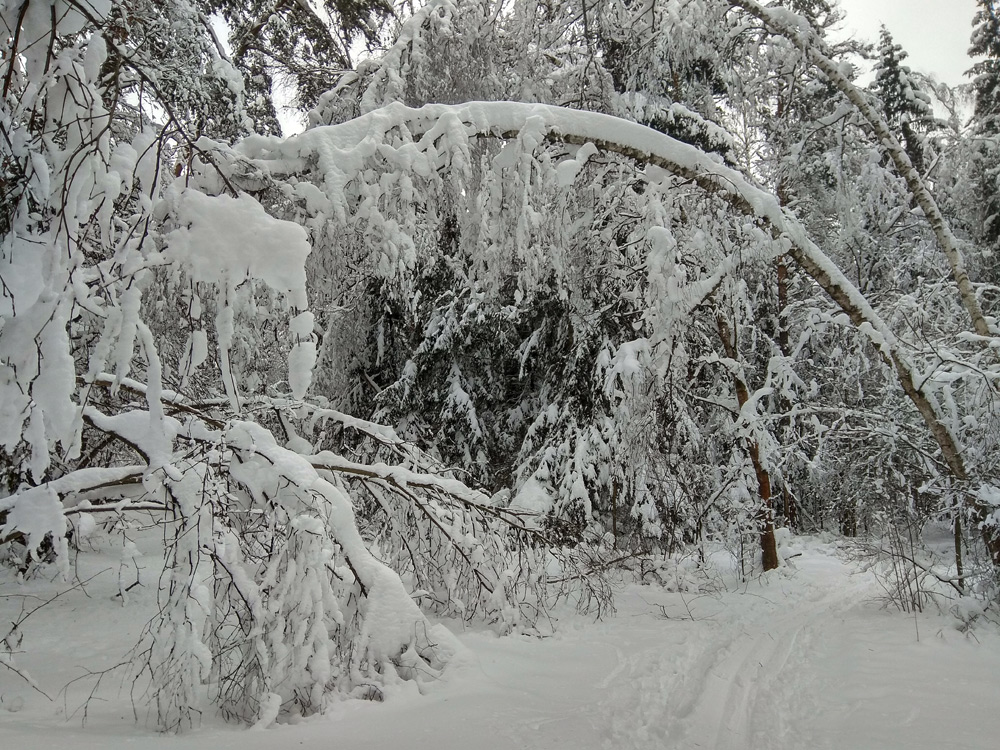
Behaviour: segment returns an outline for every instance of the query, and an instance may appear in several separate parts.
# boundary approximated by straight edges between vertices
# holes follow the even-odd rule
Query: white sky
[[[840,0],[840,4],[846,15],[844,23],[845,31],[855,31],[859,39],[877,43],[880,24],[884,23],[897,43],[910,55],[905,64],[918,71],[935,74],[938,79],[952,86],[971,81],[962,74],[973,64],[967,54],[977,0]]]

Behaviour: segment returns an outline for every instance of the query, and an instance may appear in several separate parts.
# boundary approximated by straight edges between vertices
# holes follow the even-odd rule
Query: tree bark
[[[761,501],[760,534],[761,558],[763,570],[768,571],[779,567],[779,561],[776,546],[773,506],[770,475],[761,463],[759,445],[755,440],[747,439],[747,449],[758,484],[758,494]],[[732,329],[722,315],[717,315],[718,330],[727,358],[739,362],[738,352]],[[738,373],[733,373],[732,378],[740,412],[749,400],[749,390],[743,378]]]
[[[962,550],[962,530],[960,508],[956,507],[954,518],[954,551],[956,563],[956,570],[958,582],[958,588],[960,593],[964,593],[965,589],[964,580],[964,564]]]

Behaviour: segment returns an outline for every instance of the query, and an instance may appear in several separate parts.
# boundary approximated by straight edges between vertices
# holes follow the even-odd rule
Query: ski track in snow
[[[608,716],[609,735],[604,742],[604,748],[638,748],[661,747],[721,750],[745,750],[749,747],[781,747],[780,737],[788,732],[788,709],[804,700],[788,686],[803,679],[803,672],[792,672],[789,666],[804,667],[803,653],[816,637],[816,632],[831,613],[847,609],[857,601],[856,587],[796,603],[782,615],[784,603],[761,607],[746,621],[716,623],[706,619],[700,634],[692,638],[665,637],[662,644],[629,657],[612,677],[612,697],[603,707]],[[785,706],[785,710],[774,712],[776,706]],[[791,746],[798,746],[801,736]]]
[[[753,720],[762,714],[758,709],[758,702],[770,707],[775,705],[775,694],[782,684],[785,670],[800,641],[811,640],[815,629],[837,604],[844,604],[843,595],[833,595],[816,604],[800,605],[791,614],[774,617],[770,622],[756,624],[755,633],[736,643],[723,662],[707,675],[707,688],[698,700],[688,733],[692,747],[711,747],[720,750],[735,750],[745,748],[748,738],[760,739],[763,734],[780,734],[773,725],[765,729]],[[711,738],[714,733],[714,742],[700,743],[697,738]]]

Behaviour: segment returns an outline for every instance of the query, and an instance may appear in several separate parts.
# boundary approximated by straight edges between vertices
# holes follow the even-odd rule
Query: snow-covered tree
[[[1000,188],[997,181],[1000,176],[1000,147],[996,144],[1000,130],[1000,16],[993,0],[980,0],[974,19],[969,51],[970,56],[983,58],[975,63],[967,74],[973,77],[972,86],[975,92],[974,118],[976,135],[981,141],[975,157],[974,177],[980,204],[979,217],[980,237],[990,259],[983,265],[992,271],[992,280],[996,281],[996,255],[1000,250]]]
[[[331,185],[318,205],[305,180],[273,181],[226,143],[247,126],[241,74],[223,57],[196,6],[178,2],[138,6],[123,20],[119,5],[60,5],[54,18],[35,4],[9,3],[1,16],[13,43],[5,67],[3,163],[11,175],[5,183],[0,344],[5,494],[0,503],[0,540],[21,540],[31,556],[48,544],[65,572],[67,518],[76,513],[152,512],[161,518],[167,539],[159,615],[150,625],[141,658],[161,727],[180,728],[194,722],[207,682],[224,712],[247,721],[269,723],[280,713],[320,710],[330,690],[376,696],[399,679],[425,680],[443,667],[455,648],[449,637],[428,624],[410,593],[423,589],[428,609],[495,622],[499,629],[530,628],[546,603],[544,538],[449,474],[439,462],[404,443],[391,431],[308,400],[318,337],[306,265],[324,242],[290,219],[327,207],[346,198]],[[350,448],[367,457],[373,468],[324,450],[347,432]],[[395,568],[376,559],[360,529],[369,524],[382,528],[381,550]],[[372,498],[360,517],[347,493]],[[167,56],[158,45],[173,34],[179,41]]]
[[[253,132],[279,133],[278,108],[283,105],[279,98],[287,99],[293,110],[302,111],[313,107],[321,95],[334,86],[342,75],[353,67],[352,58],[358,42],[374,45],[380,37],[383,25],[393,14],[392,5],[386,0],[324,0],[320,2],[274,2],[270,0],[198,0],[203,19],[220,18],[228,31],[228,47],[232,61],[243,77],[247,113],[251,118]]]
[[[923,172],[924,148],[920,135],[933,116],[930,96],[924,92],[914,80],[910,69],[901,63],[908,55],[899,44],[895,43],[888,29],[883,25],[881,29],[873,89],[882,104],[882,110],[888,124],[897,130],[913,165],[919,171]]]
[[[893,493],[941,482],[938,507],[976,522],[994,563],[1000,564],[996,502],[992,335],[943,215],[887,123],[833,60],[820,32],[827,4],[762,7],[751,0],[637,3],[431,2],[407,15],[388,47],[332,82],[309,66],[349,63],[349,42],[360,35],[374,42],[385,7],[372,2],[311,5],[171,3],[6,2],[0,13],[11,47],[3,62],[0,388],[6,492],[0,500],[0,540],[20,539],[31,555],[48,543],[65,572],[67,518],[76,513],[155,513],[166,539],[158,614],[149,625],[139,661],[161,727],[178,729],[195,721],[206,693],[227,716],[266,725],[280,715],[320,711],[332,692],[379,698],[405,679],[419,684],[440,674],[458,647],[423,611],[486,620],[502,631],[532,630],[552,597],[571,585],[580,604],[607,602],[607,591],[588,574],[585,539],[597,531],[673,549],[710,533],[752,535],[773,530],[771,483],[798,461],[803,493],[849,467],[848,500],[862,476]],[[858,239],[892,235],[914,253],[905,268],[843,269],[841,234]],[[314,103],[306,132],[286,139],[274,135],[273,74],[293,74],[302,104]],[[819,182],[784,179],[801,143],[841,197],[864,194],[868,205],[837,208],[820,232]],[[819,86],[823,77],[838,90],[837,113],[791,107],[780,129],[754,105]],[[770,126],[784,135],[774,150],[740,152],[725,125],[742,113],[747,144]],[[724,62],[729,54],[774,87],[754,102]],[[783,301],[773,270],[779,256],[801,269],[797,289]],[[216,38],[208,12],[221,12],[234,31],[232,56]],[[892,449],[850,462],[860,433]],[[906,190],[926,219],[890,213]],[[839,139],[807,141],[812,130],[834,126]],[[281,46],[303,24],[302,46]],[[647,71],[673,71],[667,86]],[[792,70],[778,58],[794,50]]]

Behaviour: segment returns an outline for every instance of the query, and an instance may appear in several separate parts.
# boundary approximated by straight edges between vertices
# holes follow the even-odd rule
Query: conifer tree
[[[883,113],[888,124],[898,132],[912,163],[918,171],[923,172],[924,162],[924,151],[920,133],[933,115],[929,97],[914,81],[910,68],[901,62],[909,56],[899,44],[895,43],[889,30],[883,25],[881,29],[875,80],[873,89],[880,99]]]
[[[270,0],[199,0],[207,15],[216,14],[227,23],[233,64],[243,73],[248,112],[256,132],[280,132],[274,98],[274,83],[284,86],[292,96],[294,107],[305,110],[315,106],[321,94],[334,87],[340,76],[352,67],[352,49],[359,40],[371,46],[378,38],[382,23],[393,14],[389,0],[322,0],[318,2],[274,2]]]
[[[975,94],[975,129],[982,142],[977,162],[975,176],[982,207],[981,240],[990,252],[1000,252],[1000,187],[997,182],[1000,177],[1000,145],[996,142],[1000,132],[1000,13],[994,0],[978,0],[979,7],[973,19],[974,27],[970,42],[969,56],[985,58],[972,66],[967,75],[973,76],[973,87]]]
[[[596,47],[601,51],[601,59],[613,85],[616,103],[621,115],[707,151],[719,153],[729,160],[732,144],[717,125],[721,118],[717,103],[727,95],[728,81],[736,67],[723,58],[727,37],[727,26],[723,7],[703,0],[683,4],[684,14],[678,13],[678,3],[650,3],[631,0],[612,0],[594,4]]]

